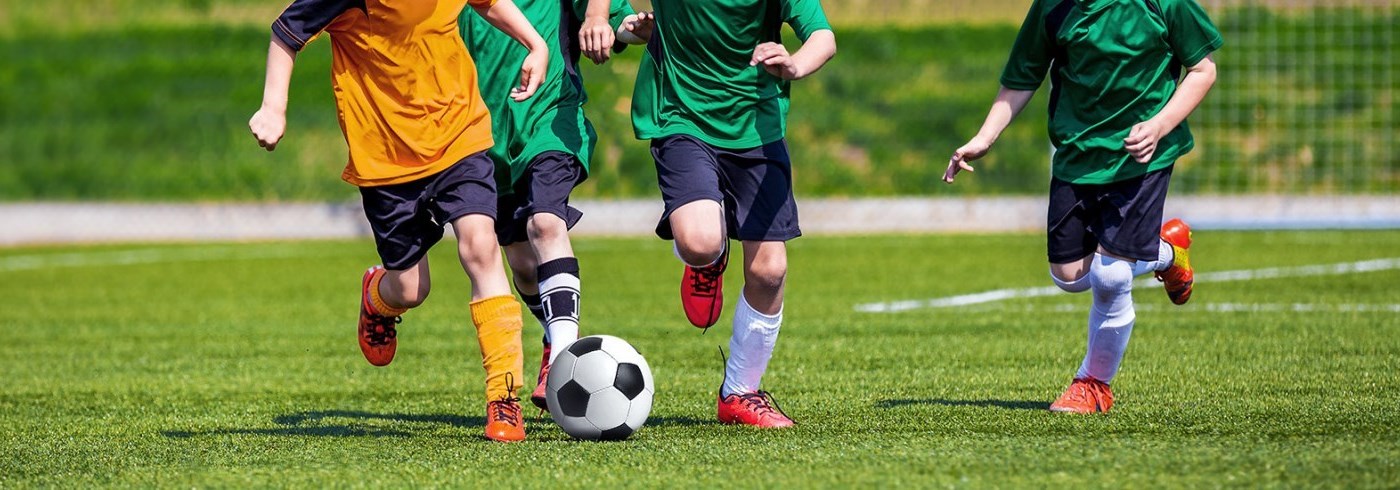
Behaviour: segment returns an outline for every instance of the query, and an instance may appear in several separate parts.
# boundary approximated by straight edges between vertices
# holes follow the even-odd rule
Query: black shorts
[[[1110,253],[1135,260],[1157,260],[1164,204],[1173,168],[1169,167],[1132,179],[1103,185],[1075,184],[1051,178],[1048,218],[1048,258],[1050,263],[1070,263],[1094,254],[1100,245]]]
[[[528,241],[526,226],[531,215],[542,213],[552,214],[561,218],[570,230],[581,219],[582,213],[568,204],[571,191],[586,179],[587,175],[575,156],[557,151],[548,151],[535,156],[513,187],[512,192],[500,195],[498,199],[498,214],[496,225],[498,243],[503,246]]]
[[[392,185],[360,188],[365,212],[374,234],[378,253],[386,270],[405,270],[417,263],[444,234],[444,226],[457,218],[471,214],[482,214],[494,218],[496,211],[496,192],[493,161],[483,151],[465,158],[441,172],[418,180]]]
[[[729,237],[741,240],[760,241],[787,241],[801,235],[792,187],[791,163],[785,142],[781,140],[751,149],[731,150],[715,147],[690,136],[678,135],[652,140],[651,146],[665,207],[655,233],[663,239],[674,239],[668,217],[679,207],[698,200],[711,200],[723,203]]]

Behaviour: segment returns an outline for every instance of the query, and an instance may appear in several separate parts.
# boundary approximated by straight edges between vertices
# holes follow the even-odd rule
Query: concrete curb
[[[358,203],[235,204],[136,204],[98,203],[30,203],[0,204],[0,246],[69,243],[326,239],[368,236],[370,231]],[[1041,197],[1003,197],[995,198],[928,198],[804,199],[799,202],[802,226],[806,235],[1036,231],[1045,227],[1045,199]],[[1169,198],[1166,215],[1185,218],[1199,229],[1400,228],[1400,196],[1188,196]],[[577,236],[650,236],[662,209],[659,199],[606,201],[577,201],[573,204],[586,214],[572,233]]]

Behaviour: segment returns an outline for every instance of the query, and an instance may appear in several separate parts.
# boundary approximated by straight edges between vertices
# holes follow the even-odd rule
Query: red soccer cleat
[[[1173,263],[1166,269],[1155,273],[1156,278],[1164,283],[1164,287],[1168,296],[1174,304],[1181,305],[1189,301],[1193,290],[1194,272],[1189,259],[1189,249],[1192,239],[1190,227],[1183,221],[1179,219],[1172,219],[1163,225],[1160,237],[1172,247],[1174,254]]]
[[[485,428],[485,438],[499,442],[512,442],[523,441],[526,437],[523,417],[518,397],[510,397],[489,402],[486,407],[487,421]]]
[[[681,283],[681,302],[687,318],[696,327],[707,329],[715,324],[718,320],[723,308],[723,295],[722,288],[723,274],[727,267],[728,251],[727,245],[725,250],[714,264],[699,268],[686,266]]]
[[[720,422],[727,424],[738,424],[766,428],[784,428],[794,426],[795,422],[791,419],[777,406],[769,392],[759,390],[751,393],[733,394],[718,399],[717,415]]]
[[[384,269],[378,265],[367,270],[363,276],[360,315],[358,331],[359,344],[364,356],[373,366],[386,366],[393,360],[396,350],[396,325],[401,322],[401,317],[379,315],[375,310],[370,299],[370,293],[369,288],[376,276],[384,274]]]
[[[548,410],[547,401],[547,377],[550,366],[549,361],[551,350],[551,345],[545,341],[537,381],[537,385],[531,395],[531,402],[536,406],[542,410]]]
[[[1059,398],[1049,406],[1049,410],[1053,412],[1086,414],[1093,413],[1105,413],[1109,411],[1113,403],[1113,395],[1108,384],[1093,378],[1075,378],[1071,384]]]

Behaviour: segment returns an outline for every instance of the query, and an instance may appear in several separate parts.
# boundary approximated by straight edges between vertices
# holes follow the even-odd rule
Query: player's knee
[[[545,244],[556,243],[567,238],[567,226],[564,221],[553,215],[537,215],[531,217],[528,221],[526,227],[527,236],[532,243],[539,244]]]
[[[787,269],[786,257],[780,256],[758,257],[751,263],[746,271],[745,278],[747,284],[769,290],[778,290],[784,285]]]
[[[1090,270],[1089,276],[1094,289],[1098,291],[1112,291],[1117,292],[1130,291],[1134,277],[1131,263],[1109,257],[1100,257]]]
[[[693,237],[683,240],[678,237],[676,242],[679,255],[684,262],[691,265],[707,265],[715,262],[724,251],[725,243],[721,234],[701,239]]]

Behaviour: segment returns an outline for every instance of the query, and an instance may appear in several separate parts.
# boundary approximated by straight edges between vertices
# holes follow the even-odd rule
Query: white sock
[[[750,393],[759,390],[762,377],[772,356],[782,321],[782,310],[771,316],[762,314],[754,309],[741,294],[734,314],[733,333],[730,342],[730,354],[725,367],[725,377],[720,393],[721,397],[739,393]]]
[[[1142,275],[1151,272],[1164,270],[1171,266],[1174,260],[1174,251],[1171,245],[1165,241],[1159,239],[1159,250],[1158,259],[1154,261],[1136,261],[1133,265],[1133,272],[1134,276]]]
[[[1130,262],[1103,256],[1096,256],[1089,273],[1092,283],[1093,303],[1089,318],[1088,350],[1076,376],[1077,378],[1090,377],[1109,384],[1119,369],[1130,337],[1135,318],[1132,296],[1133,267]]]
[[[571,257],[553,260],[539,266],[540,290],[546,321],[546,338],[551,345],[550,361],[551,365],[563,347],[577,340],[579,331],[579,303],[581,296],[581,286],[577,259]]]
[[[1054,283],[1061,289],[1067,292],[1073,293],[1077,293],[1085,291],[1091,288],[1091,283],[1088,273],[1078,279],[1071,281],[1065,281],[1058,277],[1052,272],[1050,275]]]

